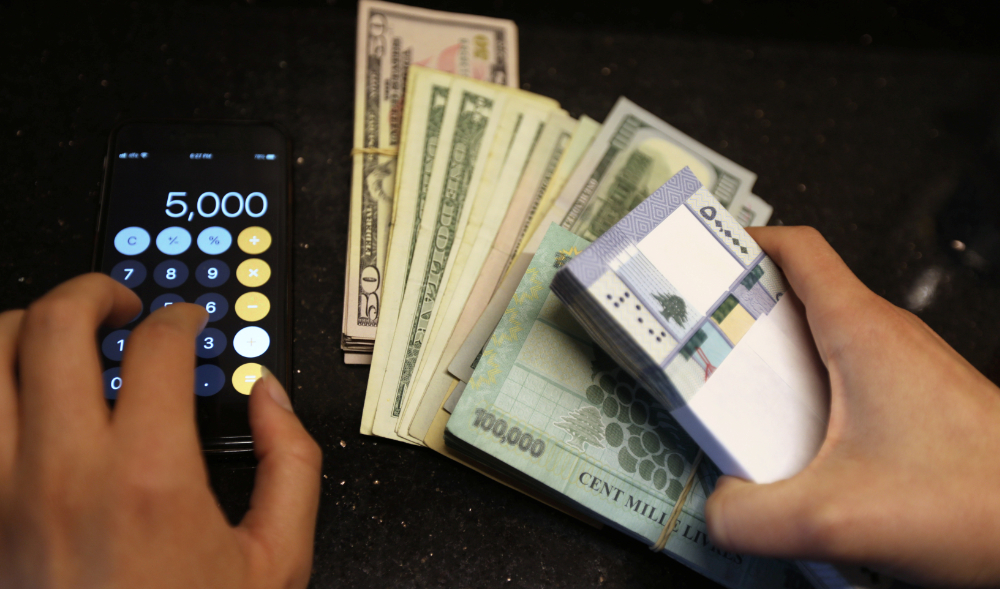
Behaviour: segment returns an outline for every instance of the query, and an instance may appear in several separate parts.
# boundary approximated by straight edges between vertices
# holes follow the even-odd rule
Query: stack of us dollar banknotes
[[[728,553],[715,547],[707,536],[703,508],[720,470],[702,453],[649,382],[635,378],[630,356],[606,353],[549,289],[554,275],[679,172],[703,188],[701,193],[737,227],[766,224],[773,209],[751,191],[757,175],[701,144],[625,98],[620,98],[602,124],[585,116],[574,120],[552,99],[518,89],[517,29],[510,21],[432,11],[369,0],[359,2],[354,158],[342,342],[347,363],[371,363],[360,432],[430,448],[590,524],[610,524],[729,587],[807,586],[803,569],[815,586],[856,586],[862,573],[838,571]],[[697,315],[693,307],[683,319],[689,328]]]

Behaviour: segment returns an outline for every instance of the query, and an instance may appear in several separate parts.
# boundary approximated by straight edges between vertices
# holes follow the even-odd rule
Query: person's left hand
[[[195,339],[207,321],[207,313],[197,305],[176,304],[154,312],[133,330],[120,367],[123,384],[113,412],[106,404],[95,333],[100,324],[122,325],[138,313],[141,305],[135,294],[106,276],[91,274],[65,282],[25,310],[0,314],[0,586],[32,588],[209,588],[306,587],[310,574],[321,462],[321,450],[299,422],[281,385],[270,374],[256,383],[249,401],[250,422],[259,465],[251,507],[239,526],[230,526],[210,490],[196,430],[194,385]]]

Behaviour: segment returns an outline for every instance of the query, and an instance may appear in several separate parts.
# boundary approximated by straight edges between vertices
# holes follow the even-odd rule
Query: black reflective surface
[[[343,365],[339,351],[353,120],[355,18],[354,5],[284,7],[243,3],[202,5],[181,3],[81,6],[68,13],[36,6],[6,5],[0,9],[5,35],[0,65],[0,304],[19,307],[90,266],[104,153],[110,128],[123,119],[181,117],[275,120],[289,132],[294,142],[294,382],[297,412],[325,450],[322,502],[317,530],[313,586],[703,587],[711,582],[615,531],[593,529],[424,449],[364,437],[357,434],[368,368]],[[519,17],[522,87],[553,97],[572,114],[603,119],[620,93],[759,175],[755,191],[776,207],[772,224],[808,224],[818,227],[866,284],[900,306],[912,309],[972,363],[996,379],[1000,348],[1000,287],[997,280],[997,123],[1000,106],[1000,60],[973,13],[958,25],[950,12],[892,33],[889,5],[880,5],[873,32],[865,32],[866,9],[838,16],[826,30],[786,29],[768,21],[756,26],[754,10],[697,3],[643,18],[624,7],[607,20],[589,8],[565,16],[520,4],[512,8],[440,2],[437,7]],[[247,507],[254,473],[251,462],[214,462],[210,471],[220,502],[234,521]],[[765,21],[779,9],[762,7]]]

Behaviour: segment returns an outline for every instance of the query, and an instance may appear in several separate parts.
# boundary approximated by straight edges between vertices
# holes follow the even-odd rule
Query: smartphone
[[[106,162],[93,266],[133,290],[141,299],[144,309],[127,326],[99,333],[106,398],[113,404],[121,387],[120,364],[132,329],[158,308],[180,302],[198,303],[209,312],[209,321],[196,342],[197,359],[192,394],[196,397],[198,428],[203,449],[208,453],[240,452],[253,449],[248,422],[248,396],[264,365],[291,391],[290,381],[291,307],[291,230],[290,141],[284,133],[272,124],[251,122],[139,121],[122,124],[112,132]]]

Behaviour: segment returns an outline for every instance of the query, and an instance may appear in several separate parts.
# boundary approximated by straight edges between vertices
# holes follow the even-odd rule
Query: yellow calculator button
[[[269,265],[261,259],[252,258],[244,261],[237,267],[237,278],[239,282],[245,286],[252,287],[257,287],[262,285],[268,281],[271,271]]]
[[[258,321],[266,316],[270,309],[270,304],[268,298],[260,292],[249,292],[240,296],[234,305],[236,314],[243,320],[252,322]]]
[[[256,381],[261,378],[261,365],[256,363],[246,363],[237,368],[232,377],[232,383],[235,389],[240,393],[246,395],[250,395],[253,386]]]
[[[270,247],[272,241],[270,233],[264,228],[255,226],[244,229],[238,236],[237,241],[240,249],[245,253],[254,255],[262,253]]]

